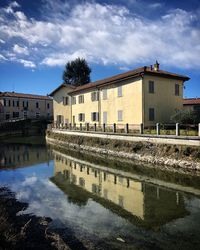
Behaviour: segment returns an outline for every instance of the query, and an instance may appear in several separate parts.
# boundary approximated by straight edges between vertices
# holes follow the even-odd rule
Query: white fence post
[[[156,123],[156,131],[157,135],[160,135],[160,124],[158,123]]]
[[[200,138],[200,122],[198,125],[198,135]]]
[[[180,124],[178,123],[176,123],[176,136],[180,136]]]

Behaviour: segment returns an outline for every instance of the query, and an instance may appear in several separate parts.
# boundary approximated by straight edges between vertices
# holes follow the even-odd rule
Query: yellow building
[[[51,98],[47,96],[36,95],[30,94],[26,94],[11,92],[0,92],[0,121],[16,119],[23,118],[37,118],[41,117],[51,119],[53,116],[53,102]]]
[[[172,190],[143,181],[141,181],[140,176],[135,175],[125,171],[112,168],[108,166],[98,165],[85,161],[54,151],[54,177],[51,178],[52,183],[53,182],[67,194],[69,199],[75,203],[82,205],[86,205],[89,198],[91,198],[105,207],[113,211],[123,217],[135,223],[139,223],[140,225],[149,226],[161,225],[174,219],[181,217],[187,213],[182,195]]]
[[[51,161],[53,157],[51,151],[49,150],[45,147],[41,145],[29,145],[11,144],[7,144],[3,145],[4,144],[0,145],[0,167],[2,168],[6,168],[10,167],[11,168],[22,167],[26,167],[34,164],[38,164]]]
[[[189,80],[189,77],[168,72],[159,69],[159,65],[157,62],[154,66],[148,67],[144,67],[133,70],[101,80],[76,87],[65,84],[60,85],[60,86],[50,94],[53,96],[54,121],[58,123],[78,123],[101,124],[105,123],[107,125],[115,123],[118,125],[123,124],[138,125],[142,123],[146,126],[155,124],[156,123],[169,123],[171,115],[178,110],[183,109],[183,85],[185,81]]]

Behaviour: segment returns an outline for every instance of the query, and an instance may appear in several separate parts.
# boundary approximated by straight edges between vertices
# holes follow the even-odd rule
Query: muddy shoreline
[[[68,229],[63,232],[63,229],[55,229],[51,227],[51,219],[46,217],[39,217],[32,215],[19,213],[27,208],[28,204],[17,201],[14,194],[8,188],[4,187],[0,187],[0,249],[53,249],[63,250],[76,249],[86,249],[80,241],[74,236],[72,231]]]

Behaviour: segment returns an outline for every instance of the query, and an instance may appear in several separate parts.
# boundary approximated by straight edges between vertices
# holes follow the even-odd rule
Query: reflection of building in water
[[[47,162],[52,159],[52,154],[48,151],[46,147],[39,145],[36,146],[32,145],[25,145],[15,144],[9,145],[11,144],[0,145],[0,166],[3,167],[19,167],[46,162]]]
[[[65,192],[66,192],[71,200],[78,199],[82,196],[86,198],[86,200],[91,197],[101,204],[122,216],[134,221],[140,221],[140,224],[151,226],[161,225],[174,219],[184,216],[187,212],[184,206],[184,201],[182,195],[174,191],[148,183],[129,177],[128,172],[124,175],[117,170],[100,166],[96,166],[70,157],[68,158],[60,154],[55,154],[55,164],[54,177],[51,178],[54,183]],[[72,187],[75,190],[72,192]]]

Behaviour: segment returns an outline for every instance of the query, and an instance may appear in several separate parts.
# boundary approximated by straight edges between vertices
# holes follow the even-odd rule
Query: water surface
[[[40,216],[50,217],[52,221],[51,226],[57,228],[69,228],[86,247],[93,249],[191,249],[200,249],[200,179],[197,175],[189,176],[182,174],[150,169],[141,166],[114,161],[106,158],[102,159],[92,156],[86,156],[75,153],[65,153],[61,150],[57,150],[40,145],[7,144],[0,146],[0,186],[6,186],[16,194],[16,198],[20,201],[28,203],[28,208],[20,212]]]

